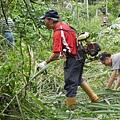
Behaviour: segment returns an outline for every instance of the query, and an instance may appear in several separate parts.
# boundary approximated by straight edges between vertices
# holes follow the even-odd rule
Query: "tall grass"
[[[17,29],[16,33],[14,34],[17,41],[15,47],[9,48],[4,42],[3,36],[0,43],[5,45],[1,46],[0,53],[0,91],[0,117],[2,120],[6,119],[11,120],[47,120],[74,120],[78,119],[83,120],[115,120],[119,119],[120,115],[120,111],[119,106],[120,106],[119,91],[105,90],[105,86],[108,78],[110,74],[110,70],[101,64],[99,60],[88,63],[85,64],[84,70],[83,77],[88,83],[99,97],[99,101],[96,103],[91,103],[88,97],[81,88],[78,88],[76,109],[74,111],[66,109],[65,96],[64,86],[63,69],[63,65],[64,59],[54,62],[42,69],[38,71],[36,70],[37,66],[37,62],[44,60],[49,58],[51,51],[52,41],[51,43],[52,35],[52,31],[47,30],[41,21],[40,25],[37,18],[44,13],[47,9],[56,9],[60,14],[61,19],[72,26],[80,33],[84,31],[90,32],[90,36],[89,41],[97,41],[101,45],[102,51],[108,51],[111,53],[119,52],[119,30],[100,28],[101,20],[101,16],[95,17],[94,18],[95,14],[91,15],[92,17],[88,20],[86,17],[85,4],[79,4],[79,2],[67,1],[67,5],[61,1],[58,3],[53,5],[51,0],[49,5],[47,1],[39,4],[31,4],[28,0],[28,9],[31,10],[31,15],[33,16],[28,15],[24,2],[22,1],[15,1],[14,6],[20,4],[22,8],[13,8],[17,11],[12,11],[12,12],[16,19]],[[35,21],[39,27],[38,29],[34,24]],[[44,70],[47,70],[47,74],[44,73]],[[93,11],[94,7],[89,10]],[[32,16],[32,20],[30,19]]]

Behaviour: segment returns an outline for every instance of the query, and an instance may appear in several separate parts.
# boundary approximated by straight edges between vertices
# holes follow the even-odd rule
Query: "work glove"
[[[39,69],[40,67],[42,69],[43,68],[47,65],[46,61],[42,61],[44,62],[39,63],[37,68]]]

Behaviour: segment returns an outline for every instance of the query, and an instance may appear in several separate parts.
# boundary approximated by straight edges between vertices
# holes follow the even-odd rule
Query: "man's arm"
[[[40,68],[44,68],[47,64],[51,62],[51,61],[58,60],[60,56],[60,53],[54,53],[50,56],[49,60],[44,61],[38,64],[38,68],[36,69]]]
[[[46,61],[47,64],[51,62],[51,61],[58,60],[59,56],[60,58],[60,53],[54,53],[50,56],[49,60]]]
[[[114,87],[114,90],[117,90],[118,86],[119,88],[120,82],[120,72],[119,72],[116,83]]]
[[[108,82],[107,87],[106,85],[106,89],[109,89],[112,84],[113,84],[116,73],[116,70],[113,70]]]

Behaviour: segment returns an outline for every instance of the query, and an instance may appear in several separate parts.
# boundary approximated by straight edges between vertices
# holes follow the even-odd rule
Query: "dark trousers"
[[[68,58],[67,58],[66,62],[64,64],[64,74],[65,84],[64,88],[66,91],[66,97],[75,97],[77,93],[77,89],[79,85],[83,82],[82,75],[83,70],[84,62],[76,61],[75,57],[70,57]]]
[[[4,36],[8,39],[7,40],[13,44],[14,44],[14,38],[12,32],[4,32]]]

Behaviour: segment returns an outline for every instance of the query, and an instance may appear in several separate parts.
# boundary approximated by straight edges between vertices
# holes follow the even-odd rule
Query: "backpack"
[[[80,55],[80,52],[82,54],[81,57],[79,57],[79,59],[82,58],[81,59],[85,60],[86,58],[91,61],[98,59],[98,57],[96,56],[101,49],[100,45],[98,43],[94,42],[87,42],[87,39],[91,36],[90,35],[88,32],[85,32],[81,34],[78,38],[78,44],[79,42],[77,50],[78,51],[78,55]],[[82,41],[86,41],[87,43],[86,46],[83,46]]]

